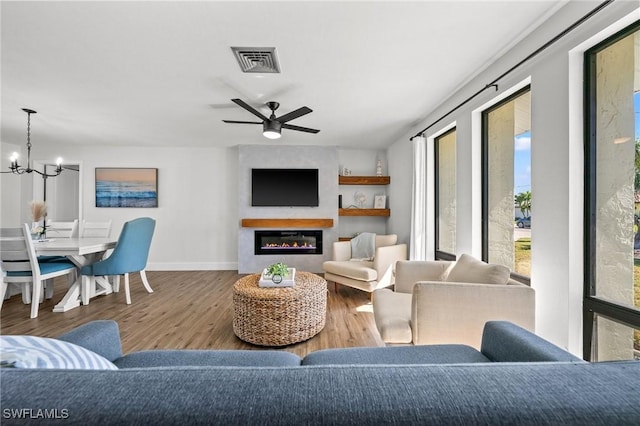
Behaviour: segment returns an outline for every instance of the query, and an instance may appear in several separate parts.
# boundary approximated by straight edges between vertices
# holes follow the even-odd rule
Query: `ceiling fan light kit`
[[[271,111],[270,117],[267,117],[259,111],[240,99],[231,99],[236,104],[248,111],[262,120],[261,122],[256,122],[229,120],[222,120],[226,123],[239,124],[263,124],[263,136],[270,139],[277,139],[281,137],[281,130],[284,129],[299,131],[317,134],[319,130],[310,128],[286,124],[287,122],[312,112],[310,108],[305,106],[276,118],[275,111],[279,108],[279,103],[274,101],[267,102],[266,105]]]
[[[281,136],[281,124],[276,121],[265,121],[263,124],[263,136],[269,139],[279,139]]]

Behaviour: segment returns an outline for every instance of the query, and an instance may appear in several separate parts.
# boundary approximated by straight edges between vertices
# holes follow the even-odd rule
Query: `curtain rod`
[[[498,81],[505,77],[516,69],[536,56],[583,23],[598,13],[613,2],[615,0],[607,0],[602,3],[578,20],[557,35],[520,61],[499,76],[491,82],[460,103],[422,130],[409,139],[410,141],[415,137],[422,136],[425,132],[451,114],[475,98],[486,90],[494,86],[497,92],[498,88]]]

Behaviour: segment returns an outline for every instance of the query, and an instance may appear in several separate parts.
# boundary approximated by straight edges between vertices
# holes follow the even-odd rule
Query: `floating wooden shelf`
[[[386,216],[386,217],[390,216],[390,209],[371,209],[349,208],[340,208],[339,211],[339,216]]]
[[[339,184],[342,185],[386,185],[390,184],[390,176],[345,176],[339,175]]]
[[[333,227],[334,219],[326,218],[243,218],[241,222],[242,227],[255,228],[313,228],[329,228]]]

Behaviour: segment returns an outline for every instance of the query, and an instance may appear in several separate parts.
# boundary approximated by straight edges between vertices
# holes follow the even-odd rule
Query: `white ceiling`
[[[257,107],[269,100],[279,101],[278,116],[305,105],[314,111],[289,123],[322,130],[316,135],[286,130],[277,143],[319,145],[381,149],[408,135],[434,107],[558,9],[567,1],[436,1],[228,2],[212,1],[190,2],[1,2],[1,141],[24,144],[26,136],[26,114],[20,110],[23,106],[39,111],[32,119],[32,141],[36,151],[38,144],[53,143],[130,146],[230,146],[240,144],[271,144],[258,125],[224,124],[222,119],[254,121],[255,117],[229,100],[238,97]],[[282,74],[242,74],[230,46],[276,46],[282,69]]]

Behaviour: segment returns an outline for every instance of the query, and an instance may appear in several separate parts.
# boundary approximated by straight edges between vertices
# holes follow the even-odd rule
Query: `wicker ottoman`
[[[283,288],[262,288],[257,285],[261,274],[250,275],[240,279],[234,284],[233,293],[234,310],[233,319],[233,329],[236,336],[245,341],[253,344],[267,346],[282,346],[304,341],[316,335],[324,328],[326,318],[327,284],[324,279],[312,273],[296,271],[295,287]]]

